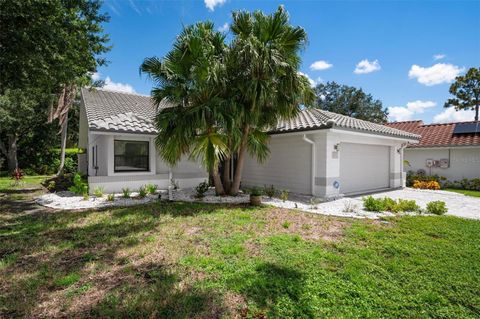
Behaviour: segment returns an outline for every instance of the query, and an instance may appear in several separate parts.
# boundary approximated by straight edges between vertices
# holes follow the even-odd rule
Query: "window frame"
[[[113,148],[113,165],[114,173],[129,173],[136,172],[141,173],[150,172],[150,141],[146,140],[140,140],[118,139],[114,139]],[[146,157],[147,159],[147,168],[145,169],[117,169],[116,160],[117,156],[121,156],[123,157],[126,155],[116,155],[115,152],[115,146],[116,142],[140,143],[147,144],[147,155],[141,157]]]

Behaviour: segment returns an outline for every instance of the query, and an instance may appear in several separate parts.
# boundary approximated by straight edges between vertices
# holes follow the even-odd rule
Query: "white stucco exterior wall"
[[[435,174],[446,177],[450,181],[460,180],[464,178],[480,178],[480,147],[457,147],[449,148],[446,147],[442,148],[407,148],[405,151],[405,159],[409,162],[410,166],[404,169],[415,171],[421,169],[425,170],[427,174],[431,175]],[[426,167],[426,159],[440,160],[443,159],[450,159],[450,166],[447,168],[434,167],[430,168]]]
[[[286,189],[296,193],[312,195],[325,198],[331,198],[342,196],[340,172],[341,148],[340,143],[348,143],[385,146],[385,150],[389,152],[386,158],[390,162],[383,166],[388,168],[387,187],[394,188],[402,187],[404,178],[403,169],[403,148],[409,140],[400,138],[361,133],[353,131],[335,129],[323,130],[272,135],[269,146],[271,151],[270,156],[266,163],[261,164],[249,156],[245,164],[242,185],[247,186],[256,186],[273,185],[277,188]],[[312,168],[312,146],[313,148],[315,161]],[[305,141],[304,137],[314,142],[313,146]],[[362,163],[358,163],[358,169],[362,169]]]
[[[89,160],[88,167],[88,174],[89,188],[91,193],[97,187],[102,187],[106,193],[118,192],[127,187],[132,191],[137,191],[140,187],[150,183],[155,184],[160,188],[166,189],[170,184],[170,178],[173,178],[181,188],[194,187],[200,183],[208,179],[208,175],[205,170],[199,163],[192,161],[185,157],[174,167],[169,167],[158,155],[154,141],[155,136],[151,135],[133,134],[114,134],[107,132],[90,132],[88,135],[88,144],[87,155]],[[149,171],[143,172],[114,172],[114,140],[124,140],[145,141],[149,141]],[[98,160],[96,160],[98,169],[95,169],[95,164],[92,160],[92,148],[96,147]]]

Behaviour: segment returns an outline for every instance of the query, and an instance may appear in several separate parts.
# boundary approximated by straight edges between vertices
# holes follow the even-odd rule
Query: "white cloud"
[[[329,68],[333,67],[333,64],[329,63],[328,62],[323,60],[318,60],[320,61],[316,61],[310,65],[310,69],[312,70],[316,70],[317,71],[329,69]]]
[[[227,1],[225,0],[204,0],[204,2],[206,6],[210,11],[214,11],[214,10],[217,5],[221,6],[222,5]]]
[[[135,93],[135,91],[131,85],[129,84],[121,83],[117,82],[113,82],[109,76],[107,76],[105,80],[105,85],[102,87],[107,90],[120,92],[129,93]]]
[[[442,112],[434,116],[433,121],[435,123],[444,123],[455,122],[472,121],[474,120],[475,112],[472,110],[464,110],[456,111],[455,108],[451,107],[446,109]]]
[[[223,32],[224,32],[228,31],[229,27],[229,24],[228,23],[224,23],[221,27],[218,28],[218,31]]]
[[[405,107],[399,106],[393,106],[388,108],[389,116],[390,121],[404,121],[411,120],[414,114],[420,114],[424,113],[425,109],[435,107],[436,103],[432,101],[427,101],[415,100],[417,101],[408,102]]]
[[[434,60],[438,60],[443,59],[447,56],[444,54],[435,54],[433,57]]]
[[[443,83],[450,83],[465,69],[451,64],[438,63],[430,67],[423,67],[413,64],[409,72],[409,78],[416,78],[419,83],[429,86],[431,86]]]
[[[316,86],[317,82],[318,81],[313,80],[308,74],[301,72],[297,72],[301,75],[305,76],[308,80],[309,81],[311,86],[313,87]],[[319,79],[321,80],[319,77],[317,80]]]
[[[91,79],[94,81],[96,81],[100,79],[101,74],[98,72],[93,73],[91,75]]]
[[[355,74],[365,74],[373,72],[378,71],[382,68],[381,67],[378,60],[370,61],[367,59],[365,59],[357,63],[356,67],[354,71]]]

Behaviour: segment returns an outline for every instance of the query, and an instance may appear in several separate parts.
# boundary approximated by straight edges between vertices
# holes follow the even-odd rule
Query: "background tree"
[[[315,88],[316,100],[315,107],[324,110],[338,113],[360,119],[382,124],[383,123],[387,122],[388,113],[387,109],[382,107],[382,102],[373,98],[371,94],[367,94],[361,89],[345,85],[338,84],[335,82],[319,83]]]
[[[456,77],[455,81],[450,87],[449,92],[456,97],[454,98],[448,99],[444,106],[445,108],[453,106],[457,110],[475,110],[475,116],[474,120],[479,121],[480,93],[480,68],[470,68],[465,75]]]
[[[53,108],[50,119],[58,119],[61,127],[62,144],[61,163],[64,162],[68,117],[68,112],[71,107],[77,84],[90,81],[89,74],[95,72],[98,66],[107,63],[101,55],[111,49],[106,45],[109,37],[103,32],[102,23],[108,21],[108,16],[100,12],[101,2],[97,0],[50,0],[46,1],[34,0],[0,0],[0,59],[0,95],[4,95],[7,90],[33,90],[52,94],[58,103],[52,104]],[[63,168],[62,163],[58,172],[61,173]],[[9,142],[4,140],[3,145]]]

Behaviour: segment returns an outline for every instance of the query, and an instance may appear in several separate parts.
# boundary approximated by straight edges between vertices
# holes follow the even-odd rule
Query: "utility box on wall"
[[[432,159],[427,159],[425,164],[427,168],[431,168],[433,167],[447,169],[445,168],[449,168],[449,160],[447,159],[436,160]]]

